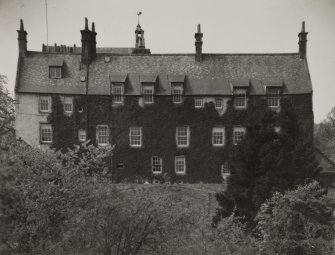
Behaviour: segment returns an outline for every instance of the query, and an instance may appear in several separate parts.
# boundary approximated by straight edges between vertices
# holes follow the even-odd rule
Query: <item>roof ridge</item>
[[[264,56],[293,55],[299,55],[299,52],[292,52],[290,53],[203,53],[204,56]],[[155,53],[149,54],[119,53],[99,53],[98,51],[97,55],[101,55],[122,56],[193,56],[196,54],[194,53]],[[40,54],[61,55],[81,55],[81,53],[61,52],[51,52],[31,51],[26,51],[29,53]]]

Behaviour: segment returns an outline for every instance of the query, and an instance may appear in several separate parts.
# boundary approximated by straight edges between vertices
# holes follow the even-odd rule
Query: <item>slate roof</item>
[[[126,53],[116,54],[98,53],[96,58],[89,67],[88,94],[95,95],[110,95],[110,83],[125,80],[125,95],[141,95],[141,82],[153,82],[156,76],[155,91],[156,95],[170,95],[172,82],[184,82],[185,95],[232,95],[234,87],[249,87],[250,95],[264,95],[266,86],[282,86],[284,94],[301,94],[312,93],[312,86],[306,59],[300,59],[299,53],[281,54],[203,54],[202,62],[196,62],[194,54],[130,54]],[[18,81],[16,92],[36,93],[85,94],[86,88],[86,82],[80,82],[80,76],[86,76],[85,66],[80,64],[81,54],[28,52],[26,57],[20,60],[18,72]],[[63,62],[63,79],[49,79],[49,62]],[[106,56],[110,56],[110,62],[103,61]]]

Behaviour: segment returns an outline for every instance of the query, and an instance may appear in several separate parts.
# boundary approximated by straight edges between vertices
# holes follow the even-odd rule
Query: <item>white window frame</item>
[[[238,146],[239,145],[240,145],[243,138],[246,132],[246,128],[242,127],[234,127],[233,134],[233,141],[234,145]]]
[[[51,112],[51,97],[49,96],[40,96],[39,99],[39,111],[42,112]],[[44,107],[47,106],[47,108]]]
[[[281,88],[268,88],[266,89],[267,95],[267,103],[269,108],[279,108],[280,106],[280,102]]]
[[[116,83],[112,84],[112,91],[113,99],[113,103],[118,104],[122,104],[124,100],[124,85],[121,83]]]
[[[54,79],[58,79],[62,78],[62,67],[56,66],[49,66],[49,77]]]
[[[225,128],[223,127],[214,127],[212,130],[212,145],[216,147],[224,146],[225,144]]]
[[[215,108],[218,109],[223,109],[223,103],[224,105],[223,98],[215,98],[215,102],[214,105],[215,103]]]
[[[132,147],[142,147],[142,127],[130,127],[129,130],[129,145]]]
[[[228,178],[231,174],[231,170],[229,165],[228,162],[224,162],[226,163],[221,164],[221,176],[225,182],[226,182]]]
[[[178,175],[182,175],[186,174],[186,160],[185,156],[175,156],[175,173]],[[183,170],[180,170],[181,169]]]
[[[204,103],[203,100],[204,102],[203,98],[200,98],[198,97],[194,99],[194,107],[197,108],[203,108]]]
[[[154,86],[152,85],[143,85],[142,91],[143,99],[143,103],[146,104],[153,104],[154,102]]]
[[[163,169],[162,161],[162,157],[154,156],[152,156],[151,159],[151,169],[153,174],[161,174]]]
[[[245,89],[234,89],[234,105],[235,109],[246,109],[247,107],[247,90]]]
[[[71,96],[64,96],[63,106],[64,108],[64,112],[67,113],[72,113],[73,111],[73,97]]]
[[[86,130],[82,129],[79,129],[78,132],[78,139],[80,142],[84,142],[88,139],[87,138]]]
[[[189,126],[179,126],[181,127],[176,127],[176,144],[178,148],[184,148],[189,147],[190,139],[190,130]],[[186,130],[186,134],[185,132]],[[185,142],[186,140],[186,144]]]
[[[43,144],[51,144],[53,141],[53,132],[51,124],[40,123],[40,142]],[[45,139],[48,138],[50,139]]]
[[[174,85],[173,84],[171,93],[172,95],[172,100],[174,104],[182,104],[183,102],[183,87],[180,85]]]
[[[101,146],[105,146],[109,144],[109,129],[108,125],[97,125],[96,130],[96,140],[98,145]],[[103,132],[105,133],[102,133]]]

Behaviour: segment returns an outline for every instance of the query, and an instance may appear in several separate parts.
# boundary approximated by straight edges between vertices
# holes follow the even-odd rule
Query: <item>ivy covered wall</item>
[[[155,96],[154,104],[140,107],[138,103],[138,97],[126,97],[123,106],[113,107],[111,96],[92,96],[86,97],[74,96],[74,111],[72,115],[64,115],[61,101],[57,96],[53,96],[53,110],[48,120],[53,125],[53,146],[57,149],[63,149],[78,144],[78,129],[87,130],[87,138],[96,145],[96,125],[108,125],[110,129],[110,143],[115,144],[115,148],[112,163],[113,179],[117,182],[133,182],[156,179],[162,181],[193,183],[222,183],[221,172],[221,164],[232,159],[236,149],[233,143],[233,126],[246,126],[249,119],[267,110],[265,97],[256,96],[248,98],[248,108],[244,110],[235,110],[232,101],[228,101],[227,109],[221,117],[212,103],[207,103],[200,109],[194,108],[194,98],[190,97],[185,98],[183,105],[174,105],[170,96]],[[289,101],[294,105],[306,127],[307,132],[312,132],[308,128],[313,126],[313,115],[310,95],[289,96],[284,100]],[[188,148],[176,148],[175,134],[177,126],[190,126],[190,143]],[[142,148],[129,147],[129,129],[132,125],[142,127]],[[218,126],[225,127],[225,147],[213,147],[212,142],[212,128]],[[179,155],[184,155],[186,159],[186,175],[176,175],[174,169],[174,158]],[[151,171],[151,156],[163,157],[163,175],[154,175]]]

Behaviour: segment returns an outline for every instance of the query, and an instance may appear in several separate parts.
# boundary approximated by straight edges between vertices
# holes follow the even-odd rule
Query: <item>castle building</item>
[[[145,44],[144,31],[138,23],[135,32],[135,48],[97,48],[95,24],[90,29],[85,18],[85,26],[81,33],[81,47],[60,45],[48,46],[43,44],[41,52],[27,51],[27,33],[24,29],[22,19],[18,33],[19,54],[15,90],[16,102],[16,135],[32,146],[47,147],[62,149],[89,141],[97,146],[115,145],[112,162],[113,179],[117,182],[127,181],[134,182],[146,179],[152,181],[165,181],[194,183],[199,182],[217,183],[230,174],[228,160],[232,152],[241,141],[246,131],[246,119],[258,101],[266,102],[264,106],[279,112],[286,97],[294,106],[306,131],[313,135],[312,86],[306,56],[307,34],[304,23],[299,34],[299,49],[298,53],[254,54],[208,54],[202,52],[203,34],[199,24],[195,36],[195,54],[152,54]],[[276,130],[280,131],[280,126],[275,126]]]

